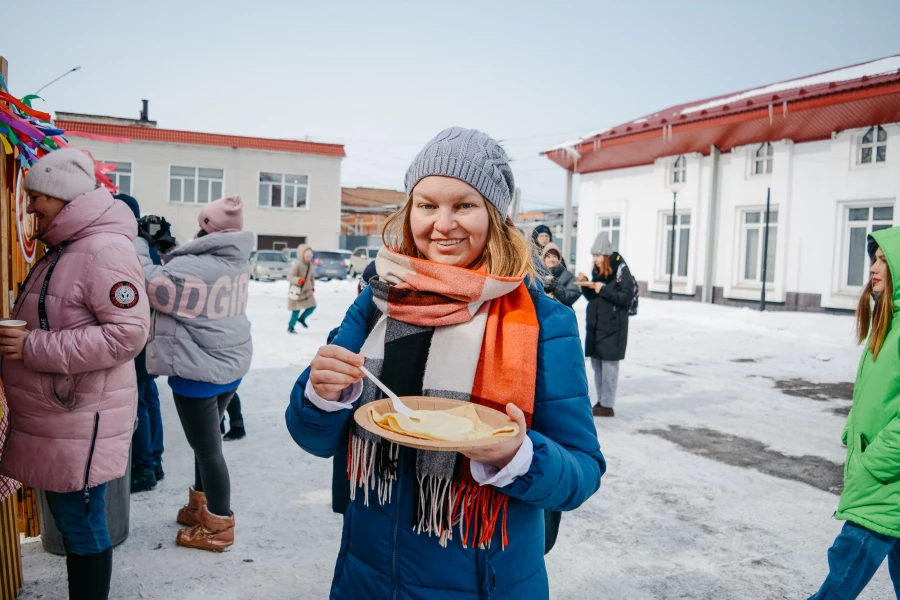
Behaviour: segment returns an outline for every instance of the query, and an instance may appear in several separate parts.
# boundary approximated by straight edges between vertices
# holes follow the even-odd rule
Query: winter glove
[[[305,278],[301,278],[297,280],[297,283],[299,286],[303,286],[305,284],[306,280]]]

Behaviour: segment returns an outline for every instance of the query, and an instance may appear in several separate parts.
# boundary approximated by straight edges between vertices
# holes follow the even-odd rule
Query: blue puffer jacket
[[[367,508],[360,492],[347,509],[331,593],[333,600],[458,600],[462,599],[525,600],[550,598],[544,560],[544,510],[574,510],[598,490],[605,466],[592,417],[585,371],[574,312],[551,298],[541,294],[535,301],[540,328],[534,414],[530,436],[535,451],[530,471],[500,490],[511,498],[508,507],[509,547],[502,549],[499,526],[488,551],[462,547],[458,532],[444,549],[434,537],[418,534],[412,529],[414,476],[412,454],[404,448],[400,455],[400,474],[390,503],[382,506],[372,497]],[[344,445],[353,411],[323,412],[303,397],[309,374],[308,368],[295,383],[286,415],[287,426],[294,440],[305,450],[319,457],[332,457]],[[367,320],[372,294],[367,288],[350,308],[333,343],[357,353],[367,336]]]

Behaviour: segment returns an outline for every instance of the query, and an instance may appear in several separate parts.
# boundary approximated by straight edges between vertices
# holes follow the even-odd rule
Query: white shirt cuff
[[[526,435],[522,444],[510,462],[502,469],[474,460],[470,462],[470,469],[473,479],[481,486],[490,485],[500,488],[504,487],[512,483],[519,477],[526,474],[530,469],[534,453],[532,440]]]
[[[353,404],[361,395],[363,387],[362,379],[344,389],[338,401],[330,401],[322,398],[316,393],[312,384],[308,381],[305,390],[305,397],[316,407],[326,412],[335,412],[340,410],[353,409]]]

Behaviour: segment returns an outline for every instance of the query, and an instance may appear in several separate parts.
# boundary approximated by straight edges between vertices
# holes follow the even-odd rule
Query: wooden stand
[[[24,488],[0,504],[0,600],[14,600],[18,595],[23,581],[21,552],[19,532],[31,538],[40,534],[35,490]],[[18,245],[16,225],[15,200],[15,187],[18,170],[14,155],[7,155],[0,148],[0,315],[8,319],[13,301],[31,266],[24,259]],[[8,83],[8,62],[0,55],[0,71]]]

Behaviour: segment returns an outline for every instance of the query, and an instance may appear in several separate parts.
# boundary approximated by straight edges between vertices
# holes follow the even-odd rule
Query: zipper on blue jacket
[[[84,478],[84,489],[83,489],[85,505],[85,514],[88,515],[90,511],[89,478],[92,461],[98,434],[99,418],[100,414],[95,412],[93,430]]]
[[[397,472],[398,474],[396,495],[393,496],[393,515],[392,530],[391,553],[392,579],[391,600],[396,600],[399,582],[398,559],[397,552],[399,531],[400,509],[402,495],[402,485],[403,475],[402,464],[404,451],[401,451],[398,457]]]

